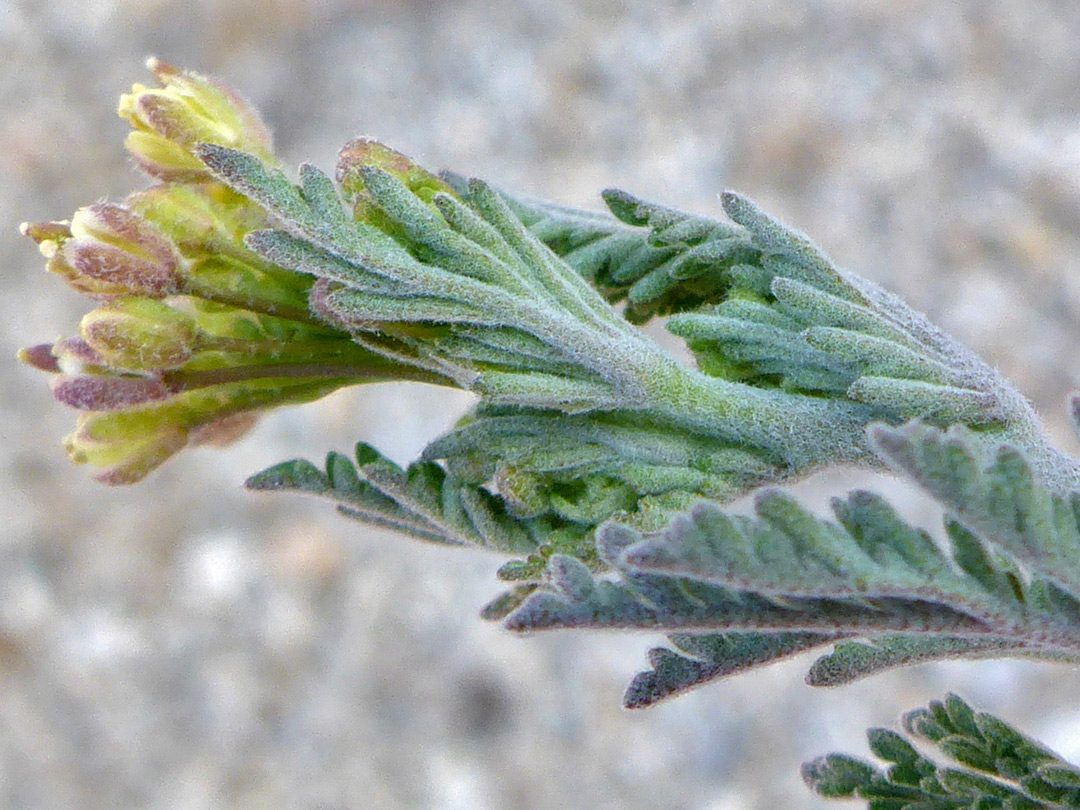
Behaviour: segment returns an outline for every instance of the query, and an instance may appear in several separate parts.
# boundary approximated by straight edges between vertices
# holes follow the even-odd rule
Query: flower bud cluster
[[[308,307],[312,278],[274,266],[244,247],[244,236],[268,225],[264,211],[212,178],[192,151],[202,141],[233,146],[272,161],[269,133],[253,109],[228,88],[212,80],[150,60],[160,88],[135,87],[121,99],[120,114],[133,125],[126,145],[136,161],[159,184],[128,197],[122,204],[103,202],[78,209],[69,221],[22,225],[22,232],[37,243],[50,271],[98,303],[81,321],[78,335],[22,350],[21,360],[52,375],[51,389],[58,400],[80,412],[74,432],[64,442],[71,459],[94,467],[97,480],[112,484],[136,482],[186,445],[227,443],[251,427],[259,410],[284,404],[306,402],[353,383],[402,376],[391,362],[360,347],[346,334],[320,322]]]

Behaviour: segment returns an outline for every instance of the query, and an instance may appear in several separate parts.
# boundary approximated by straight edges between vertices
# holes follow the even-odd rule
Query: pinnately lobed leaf
[[[806,784],[825,799],[859,797],[871,807],[957,808],[1026,808],[1030,810],[1055,810],[1080,807],[1080,771],[1054,753],[988,713],[976,712],[955,694],[905,715],[903,723],[908,733],[918,741],[936,748],[960,767],[944,765],[921,755],[904,737],[886,729],[870,729],[868,738],[872,754],[891,765],[883,770],[869,763],[841,754],[831,754],[804,764],[802,774]]]

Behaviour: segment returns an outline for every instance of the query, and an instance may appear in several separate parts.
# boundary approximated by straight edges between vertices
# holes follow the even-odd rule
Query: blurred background
[[[123,153],[115,99],[134,81],[148,81],[142,63],[149,54],[226,79],[263,109],[287,163],[309,160],[329,170],[339,145],[359,133],[375,135],[435,168],[447,167],[567,204],[596,207],[599,189],[613,185],[684,209],[718,214],[717,192],[734,187],[818,240],[835,260],[899,293],[985,355],[1037,403],[1058,443],[1075,452],[1063,406],[1080,370],[1080,6],[1071,2],[847,0],[624,4],[602,0],[307,2],[300,0],[0,0],[0,438],[0,806],[15,808],[423,808],[449,810],[658,808],[696,810],[823,806],[799,783],[798,763],[836,748],[865,753],[862,732],[951,689],[1080,759],[1080,675],[1069,667],[997,662],[920,667],[831,692],[803,686],[806,657],[712,686],[643,713],[621,710],[621,691],[659,637],[573,633],[516,638],[476,617],[496,589],[498,559],[428,547],[351,524],[320,503],[243,493],[244,476],[280,460],[370,441],[405,464],[468,406],[468,397],[401,385],[347,391],[310,407],[273,414],[230,452],[188,451],[135,488],[105,490],[65,460],[58,443],[74,416],[51,402],[43,377],[13,362],[16,348],[72,332],[87,303],[45,273],[34,246],[16,235],[19,221],[68,217],[77,206],[144,186]],[[819,480],[804,488],[811,500],[839,483]]]

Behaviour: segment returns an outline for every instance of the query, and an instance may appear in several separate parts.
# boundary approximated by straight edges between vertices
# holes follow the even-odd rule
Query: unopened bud
[[[21,234],[33,240],[40,246],[47,243],[56,243],[71,236],[69,221],[52,221],[41,223],[33,223],[25,222],[21,224],[19,229]]]
[[[61,369],[56,356],[53,352],[53,344],[40,344],[20,349],[17,354],[17,360],[47,373],[59,373]]]
[[[100,203],[77,210],[70,225],[71,238],[63,241],[58,257],[87,287],[97,283],[100,290],[109,290],[111,295],[123,292],[159,297],[178,293],[181,287],[180,268],[181,260],[171,243],[149,222],[119,204]]]
[[[81,322],[81,333],[87,344],[114,368],[136,371],[156,371],[176,368],[182,365],[192,356],[199,334],[194,319],[159,301],[143,298],[130,297],[118,299],[88,313]]]
[[[46,270],[59,276],[71,287],[77,291],[92,296],[109,296],[126,294],[128,290],[123,284],[80,275],[65,255],[64,245],[71,241],[70,222],[48,222],[35,224],[23,223],[20,228],[22,234],[34,240],[38,245],[39,251],[46,259]]]
[[[250,152],[269,162],[273,162],[270,134],[255,109],[229,87],[213,79],[150,59],[147,64],[161,85],[153,88],[135,83],[131,93],[121,96],[118,112],[133,128],[126,141],[127,148],[141,168],[150,175],[164,180],[190,180],[207,176],[206,168],[191,152],[198,143],[212,143]]]
[[[97,297],[137,293],[154,297],[161,297],[179,292],[181,259],[168,239],[149,222],[121,205],[105,202],[78,209],[70,222],[24,223],[20,229],[23,234],[34,240],[47,260],[46,269],[62,277],[68,285],[80,292]]]
[[[171,241],[186,258],[199,258],[210,255],[229,255],[257,261],[256,257],[243,245],[243,238],[250,232],[268,227],[267,215],[263,209],[216,180],[196,183],[181,183],[160,184],[129,196],[125,202],[127,208],[153,223],[161,233]]]
[[[363,167],[376,167],[390,174],[399,180],[424,201],[429,202],[438,193],[454,194],[453,189],[437,176],[422,167],[407,156],[370,138],[357,138],[347,143],[339,152],[336,175],[337,181],[347,199],[354,202],[366,194],[362,174]]]
[[[66,374],[78,374],[104,369],[107,365],[105,359],[99,354],[81,337],[71,336],[59,339],[53,344],[51,351],[55,358],[60,371]]]
[[[51,385],[52,392],[57,401],[79,410],[92,411],[108,411],[121,409],[165,399],[171,394],[168,387],[158,379],[146,377],[125,377],[110,375],[82,375],[78,376],[63,376],[55,380]]]
[[[64,439],[64,445],[71,459],[77,463],[84,463],[101,470],[94,476],[99,482],[112,485],[135,483],[185,446],[187,442],[187,431],[166,419],[168,409],[151,407],[141,409],[83,414],[77,423],[75,431]]]

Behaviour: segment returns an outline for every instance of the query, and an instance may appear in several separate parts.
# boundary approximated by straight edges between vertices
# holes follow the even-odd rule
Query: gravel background
[[[515,638],[475,618],[495,589],[495,558],[428,548],[351,525],[317,504],[240,492],[243,476],[277,461],[370,440],[404,463],[466,407],[466,397],[399,386],[344,392],[316,406],[275,414],[228,454],[192,450],[134,489],[103,490],[63,459],[57,443],[73,419],[49,400],[42,378],[12,361],[16,348],[70,332],[87,303],[43,273],[33,245],[15,235],[18,222],[62,217],[103,195],[119,198],[143,183],[124,159],[115,103],[151,53],[233,82],[265,111],[285,158],[331,167],[337,146],[356,133],[375,134],[436,168],[445,166],[569,204],[596,205],[598,189],[614,184],[679,207],[717,213],[716,192],[735,187],[815,237],[834,258],[895,290],[983,352],[1037,402],[1061,445],[1074,450],[1061,403],[1077,382],[1080,341],[1080,48],[1080,7],[1070,2],[894,2],[887,0],[734,3],[438,2],[79,0],[0,0],[0,365],[0,493],[0,806],[15,808],[635,808],[722,810],[821,806],[796,777],[800,761],[838,747],[863,751],[862,728],[894,722],[900,711],[953,689],[1080,758],[1079,675],[1067,667],[1001,663],[927,666],[826,693],[802,685],[807,658],[715,685],[642,714],[619,709],[621,691],[654,637],[578,634]]]

